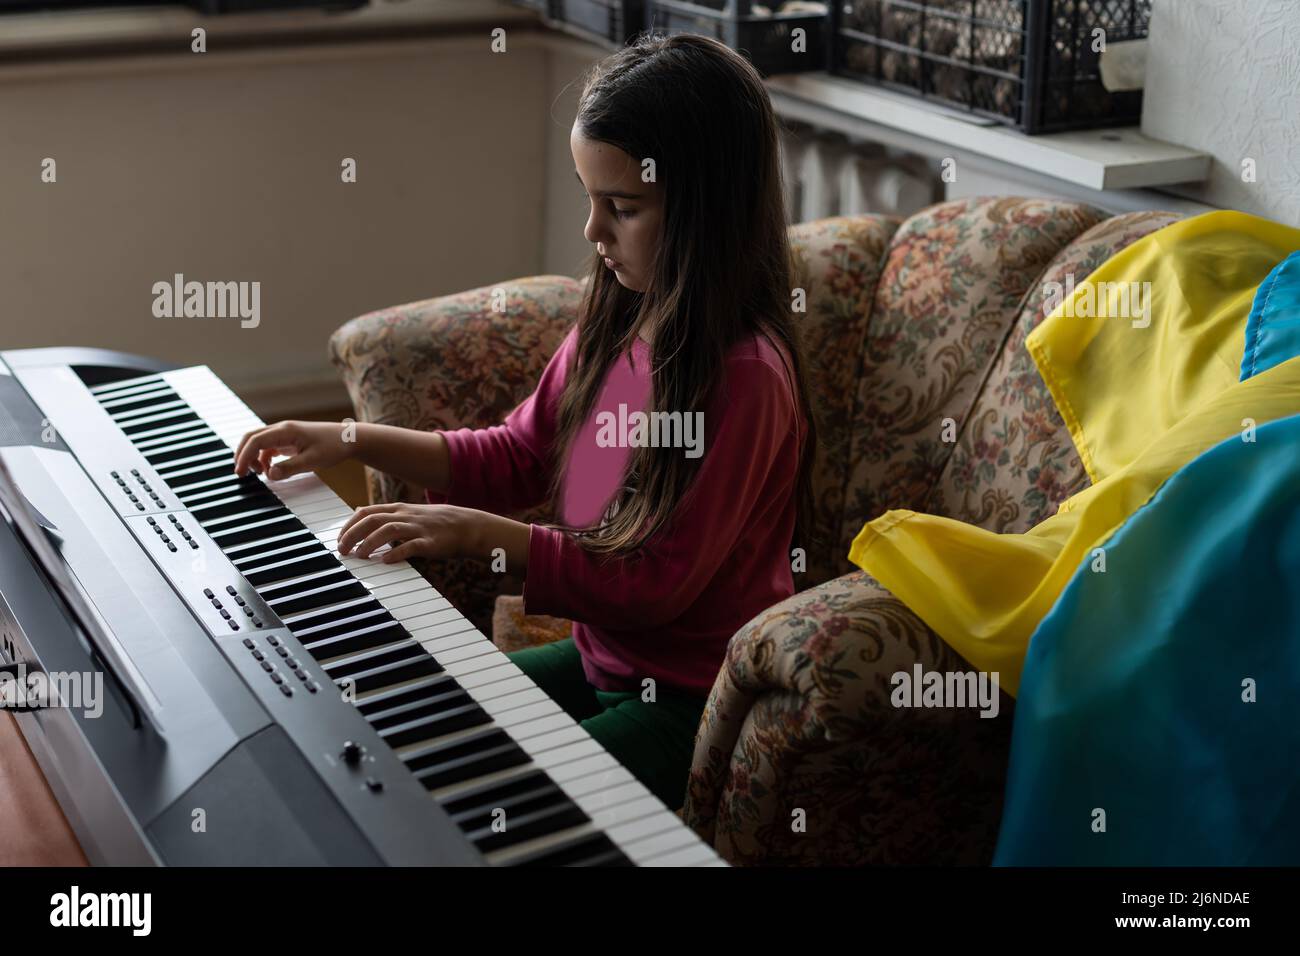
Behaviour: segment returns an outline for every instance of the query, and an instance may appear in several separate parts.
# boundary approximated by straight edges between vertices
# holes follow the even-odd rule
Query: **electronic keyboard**
[[[20,664],[52,674],[104,674],[100,714],[56,700],[14,716],[91,862],[160,865],[603,865],[700,866],[727,865],[405,561],[390,564],[337,554],[336,535],[352,510],[312,473],[280,481],[233,473],[233,447],[262,422],[206,367],[168,369],[116,353],[48,349],[0,352],[0,458],[63,566],[50,569],[9,520],[0,523],[0,654],[11,672]],[[65,573],[94,616],[95,626],[70,612],[53,580]]]

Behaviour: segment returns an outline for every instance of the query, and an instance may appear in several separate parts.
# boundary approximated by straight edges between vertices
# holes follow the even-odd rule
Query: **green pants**
[[[506,655],[534,682],[632,774],[674,812],[683,805],[696,734],[706,699],[656,687],[654,702],[643,701],[640,692],[609,692],[596,689],[586,680],[579,651],[571,638],[525,649]]]

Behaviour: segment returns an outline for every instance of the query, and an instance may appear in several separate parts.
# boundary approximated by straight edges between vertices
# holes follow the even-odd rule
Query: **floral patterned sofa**
[[[1072,273],[1077,281],[1131,242],[1180,218],[1169,212],[1115,215],[1078,203],[1051,199],[973,198],[937,204],[903,221],[881,216],[837,217],[790,227],[798,285],[808,292],[803,327],[809,346],[813,392],[821,407],[821,452],[815,477],[819,530],[827,545],[796,578],[799,593],[752,619],[733,636],[700,724],[682,818],[734,864],[855,865],[874,863],[987,864],[997,839],[1014,704],[1003,692],[997,718],[980,718],[976,709],[909,709],[890,706],[891,675],[920,663],[926,670],[965,671],[971,667],[880,585],[846,560],[850,543],[866,521],[893,507],[942,514],[1001,532],[1026,531],[1088,482],[1071,440],[1022,342],[1044,315],[1045,283]],[[331,355],[349,390],[359,419],[424,429],[495,425],[532,390],[574,317],[583,285],[569,277],[540,275],[386,309],[349,320],[330,339]],[[566,635],[569,622],[522,615],[519,581],[472,562],[455,561],[420,569],[481,629],[506,650]],[[372,471],[368,476],[371,501],[423,500],[421,490]]]

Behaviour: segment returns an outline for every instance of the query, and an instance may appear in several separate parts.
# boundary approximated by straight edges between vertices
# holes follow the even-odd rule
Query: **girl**
[[[816,444],[804,359],[791,315],[792,287],[775,118],[764,86],[748,61],[716,41],[693,35],[645,36],[597,64],[586,78],[570,142],[578,180],[591,204],[584,235],[596,248],[576,324],[547,365],[536,390],[497,427],[423,432],[363,422],[345,444],[339,424],[285,422],[248,434],[236,453],[236,474],[251,468],[278,479],[352,458],[425,487],[428,504],[378,504],[359,508],[338,536],[339,552],[384,560],[472,556],[488,561],[499,547],[510,571],[524,578],[524,611],[572,619],[571,638],[511,654],[514,662],[672,810],[683,805],[697,724],[732,635],[753,616],[794,593],[790,547],[809,548],[810,470]],[[527,525],[503,516],[547,501],[562,521]],[[646,430],[634,422],[645,411],[660,413]],[[703,422],[703,443],[691,426]]]

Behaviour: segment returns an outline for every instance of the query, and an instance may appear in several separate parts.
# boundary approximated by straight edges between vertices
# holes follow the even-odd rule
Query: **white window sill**
[[[903,148],[932,158],[961,157],[963,153],[989,158],[1003,164],[1093,190],[1142,189],[1204,180],[1210,175],[1211,155],[1148,137],[1136,126],[1057,133],[1029,136],[980,118],[973,118],[894,91],[867,86],[839,77],[814,73],[771,77],[766,82],[775,107],[784,116],[855,136]]]

